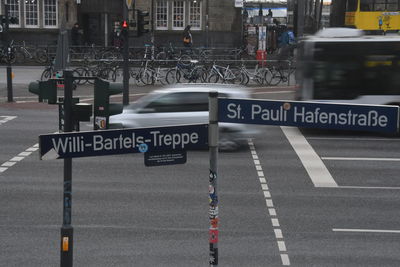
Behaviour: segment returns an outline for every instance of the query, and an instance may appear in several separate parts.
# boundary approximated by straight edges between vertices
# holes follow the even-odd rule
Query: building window
[[[44,27],[49,28],[57,28],[58,15],[57,4],[57,0],[44,0],[43,9],[43,23]]]
[[[201,28],[201,2],[199,1],[195,1],[197,2],[190,2],[189,11],[189,20],[188,24],[192,26],[191,29],[196,30],[200,30]]]
[[[16,27],[20,26],[20,15],[19,0],[8,0],[9,14],[10,17],[14,17],[17,18],[18,23],[16,24],[10,24],[10,27]]]
[[[168,1],[166,0],[158,0],[156,4],[156,29],[161,30],[167,30],[168,28]]]
[[[185,24],[185,2],[176,0],[177,1],[173,1],[172,14],[172,29],[174,30],[183,29]]]
[[[37,0],[25,0],[25,26],[29,28],[36,27],[38,27],[38,5]]]

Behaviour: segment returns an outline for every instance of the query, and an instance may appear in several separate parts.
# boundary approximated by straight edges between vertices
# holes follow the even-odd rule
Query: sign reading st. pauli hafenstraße
[[[189,125],[161,127],[98,131],[65,133],[41,135],[39,136],[40,158],[45,160],[48,159],[56,159],[95,156],[110,155],[132,153],[160,152],[167,151],[183,151],[191,149],[204,149],[208,148],[208,124],[195,124]]]
[[[394,133],[398,131],[399,110],[399,106],[368,105],[327,103],[313,102],[291,101],[258,100],[251,99],[236,99],[218,98],[218,112],[219,122],[226,122],[248,124],[291,126],[314,128],[347,130],[368,131]]]

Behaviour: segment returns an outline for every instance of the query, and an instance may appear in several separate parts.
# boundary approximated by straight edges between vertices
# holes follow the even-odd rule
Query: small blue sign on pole
[[[350,130],[369,131],[392,133],[398,132],[399,118],[399,106],[370,105],[348,104],[325,103],[313,102],[291,101],[260,100],[250,99],[236,99],[218,98],[218,118],[219,122],[225,122],[247,124],[291,126],[314,128]]]
[[[40,159],[56,159],[95,156],[110,155],[132,153],[139,153],[182,150],[195,149],[208,149],[208,124],[195,124],[191,125],[186,125],[162,127],[130,129],[67,133],[39,135]]]

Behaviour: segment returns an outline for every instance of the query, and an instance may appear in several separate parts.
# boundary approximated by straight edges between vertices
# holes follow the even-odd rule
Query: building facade
[[[128,1],[124,0],[0,0],[0,14],[5,14],[5,4],[7,3],[10,16],[18,18],[18,23],[10,25],[10,38],[15,40],[38,44],[55,44],[61,26],[70,30],[77,21],[83,30],[84,44],[110,45],[114,31],[123,19],[123,6]],[[235,0],[134,0],[132,8],[150,12],[150,32],[140,37],[130,37],[131,46],[141,46],[145,43],[149,43],[154,38],[155,45],[162,45],[170,42],[176,45],[182,45],[182,33],[187,24],[191,26],[195,46],[202,46],[225,47],[240,46],[242,42],[242,27],[243,23],[242,8],[235,8]]]
[[[76,21],[77,9],[76,0],[4,0],[0,0],[0,14],[5,14],[7,8],[10,17],[17,18],[17,23],[10,24],[10,38],[16,41],[24,41],[41,45],[50,44],[55,44],[62,21],[64,21],[65,28],[71,28]]]

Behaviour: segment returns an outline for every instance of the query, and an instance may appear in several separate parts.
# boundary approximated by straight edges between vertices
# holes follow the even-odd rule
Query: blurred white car
[[[220,97],[239,98],[250,98],[250,94],[246,88],[234,85],[214,84],[180,84],[164,89],[156,90],[141,98],[132,104],[124,107],[122,114],[115,115],[110,117],[110,128],[128,128],[153,127],[188,124],[209,123],[208,100],[209,91],[218,91]],[[248,138],[254,137],[259,131],[254,126],[229,123],[219,123],[220,134],[219,137],[219,146],[220,150],[229,151],[236,150],[246,143]]]

